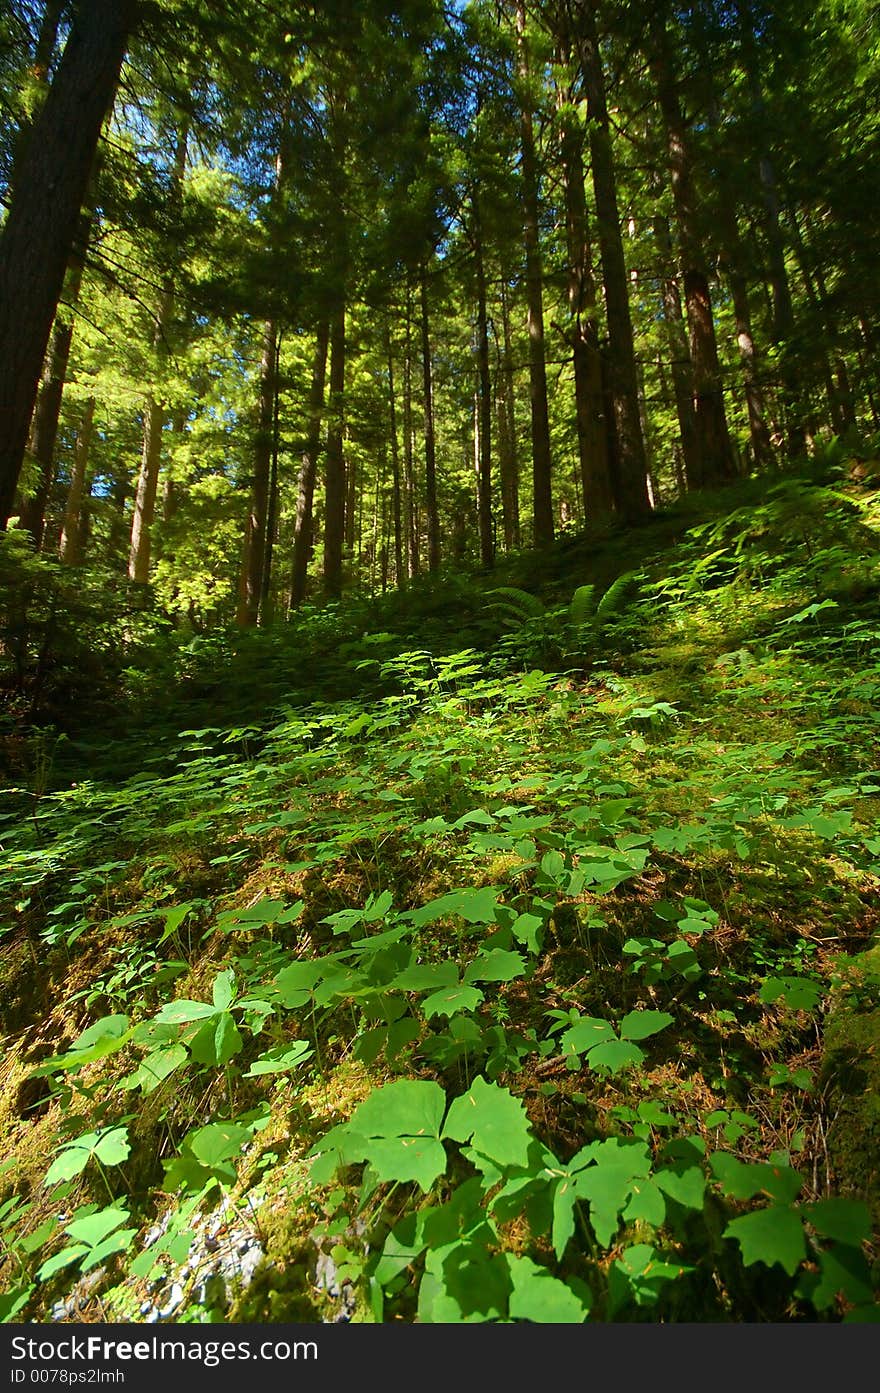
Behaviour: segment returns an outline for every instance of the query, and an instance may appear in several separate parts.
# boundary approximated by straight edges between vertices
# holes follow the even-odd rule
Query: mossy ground
[[[324,1188],[308,1182],[308,1150],[376,1087],[401,1073],[439,1080],[452,1096],[468,1087],[480,1060],[443,1058],[444,1018],[424,1021],[419,1046],[385,1062],[359,1060],[356,1003],[341,1004],[320,1017],[294,1010],[284,1031],[314,1044],[313,1074],[266,1082],[243,1074],[262,1046],[254,1039],[232,1070],[176,1073],[148,1095],[114,1091],[140,1057],[133,1047],[76,1075],[74,1096],[30,1076],[35,1064],[64,1050],[91,1021],[115,1011],[148,1018],[173,997],[206,1001],[225,966],[312,959],[348,941],[327,918],[387,891],[403,911],[462,886],[499,886],[514,904],[536,892],[536,862],[528,820],[559,838],[585,826],[596,843],[628,838],[651,848],[643,870],[608,890],[557,895],[533,973],[487,991],[479,1029],[499,1028],[532,1043],[497,1076],[522,1099],[535,1132],[562,1158],[617,1130],[639,1103],[660,1099],[681,1130],[753,1160],[785,1156],[803,1175],[805,1201],[836,1194],[866,1199],[879,1222],[880,1074],[874,940],[880,907],[876,796],[871,780],[880,762],[873,701],[880,688],[874,657],[876,557],[877,494],[859,495],[859,528],[844,507],[836,522],[809,508],[791,536],[789,513],[743,518],[764,496],[750,484],[695,520],[718,536],[687,537],[696,517],[688,509],[630,538],[562,545],[542,579],[550,619],[541,631],[492,628],[490,601],[472,593],[465,631],[474,644],[476,676],[443,684],[434,659],[455,652],[463,628],[434,615],[435,658],[408,633],[392,644],[385,682],[361,700],[293,699],[245,738],[250,706],[227,736],[214,713],[157,759],[169,772],[76,782],[44,796],[34,834],[12,842],[30,886],[4,950],[3,1140],[9,1163],[0,1185],[30,1204],[16,1238],[34,1231],[60,1207],[43,1174],[62,1138],[126,1115],[132,1154],[108,1181],[143,1229],[179,1202],[163,1189],[163,1167],[186,1136],[211,1119],[267,1106],[270,1119],[243,1156],[234,1194],[253,1197],[267,1261],[213,1320],[331,1321],[339,1307],[314,1285],[317,1245],[344,1238],[358,1209],[355,1179]],[[547,1035],[547,1012],[575,1007],[589,1016],[649,1007],[673,1011],[676,1023],[640,1069],[606,1077],[536,1047]],[[561,632],[551,623],[553,602],[587,579],[602,584],[627,567],[643,570],[642,592],[585,664],[533,677]],[[778,1273],[750,1282],[725,1258],[723,1293],[689,1279],[667,1309],[674,1320],[804,1318]],[[699,977],[644,979],[625,945],[661,933],[658,906],[693,900],[716,913],[689,941],[700,959]],[[419,931],[424,960],[472,955],[489,929],[444,919]],[[144,1283],[124,1276],[124,1260],[110,1263],[82,1318],[135,1311]],[[811,1010],[761,1000],[760,983],[775,976],[809,977],[822,1003]],[[834,605],[798,619],[799,612],[826,600],[815,552],[844,540],[851,563],[834,562]],[[34,1287],[26,1311],[40,1321],[71,1283],[70,1273]],[[107,1185],[90,1165],[63,1203],[107,1202]],[[304,901],[295,925],[248,922],[249,908]],[[376,1244],[394,1221],[396,1199],[371,1208]],[[375,648],[352,639],[353,659],[375,676]],[[162,938],[169,908],[192,906],[173,936]],[[511,1251],[526,1251],[530,1237],[514,1224],[504,1234]],[[525,819],[517,845],[502,835],[509,816]],[[413,1319],[413,1303],[402,1296],[387,1318]],[[738,1136],[714,1116],[749,1115]],[[510,564],[504,583],[541,582]],[[723,555],[701,573],[699,560],[720,542]],[[589,1270],[584,1255],[570,1259],[575,1278]],[[20,1277],[11,1256],[3,1273],[13,1288]],[[374,633],[393,622],[377,611]],[[361,1295],[354,1318],[370,1318]]]

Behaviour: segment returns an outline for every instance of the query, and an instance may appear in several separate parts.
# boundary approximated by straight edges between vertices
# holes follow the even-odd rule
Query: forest
[[[672,1323],[860,1324],[880,1318],[880,182],[880,14],[871,0],[6,0],[0,26],[0,1321],[13,1324]]]

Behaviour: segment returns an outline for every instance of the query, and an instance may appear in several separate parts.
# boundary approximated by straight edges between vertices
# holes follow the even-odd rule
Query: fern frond
[[[537,596],[516,587],[504,586],[490,590],[487,594],[500,597],[490,608],[506,613],[522,622],[530,618],[539,618],[544,616],[545,608],[542,602]]]
[[[628,593],[633,587],[637,579],[637,572],[629,571],[621,574],[604,593],[596,608],[595,617],[597,624],[601,624],[614,613],[622,608],[628,597]]]
[[[568,620],[569,624],[573,630],[578,630],[585,624],[593,619],[596,611],[595,592],[595,584],[580,585],[574,592],[569,605]]]

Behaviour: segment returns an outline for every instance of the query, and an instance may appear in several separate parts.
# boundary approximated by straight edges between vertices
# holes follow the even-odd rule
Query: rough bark
[[[655,12],[650,25],[650,62],[656,85],[657,96],[666,131],[668,161],[678,232],[693,379],[695,429],[699,476],[697,483],[712,486],[735,476],[736,470],[728,429],[708,273],[698,220],[691,137],[679,100],[665,15]]]
[[[509,303],[506,283],[502,280],[500,292],[502,331],[499,371],[501,379],[498,407],[499,468],[501,483],[505,547],[508,551],[520,545],[519,480],[519,456],[516,425],[514,379]]]
[[[602,373],[596,312],[596,287],[593,273],[591,239],[584,184],[583,133],[570,119],[563,126],[560,149],[564,188],[568,266],[568,300],[581,486],[586,517],[592,519],[607,517],[613,510],[613,495],[610,476],[602,390]]]
[[[73,465],[66,503],[59,549],[60,560],[65,564],[72,566],[81,564],[83,556],[83,499],[85,494],[91,444],[93,433],[96,402],[94,397],[90,397],[86,402],[75,443]]]
[[[436,452],[432,360],[431,355],[428,292],[426,267],[423,263],[420,268],[420,297],[422,368],[423,382],[426,504],[428,539],[428,566],[430,571],[436,571],[440,564],[440,534],[436,474]]]
[[[137,484],[130,542],[128,570],[129,580],[138,585],[145,585],[149,582],[153,525],[160,467],[165,405],[150,392],[145,399],[143,418],[144,423],[141,462]],[[174,281],[168,278],[160,296],[152,343],[153,350],[159,362],[167,355],[167,337],[174,311]],[[188,138],[188,128],[185,122],[177,133],[174,155],[171,194],[175,200],[179,196],[185,172]]]
[[[482,229],[478,196],[474,194],[472,200],[472,234],[477,296],[477,350],[478,382],[477,415],[479,450],[477,459],[478,513],[481,564],[488,569],[494,565],[494,535],[492,511],[492,389],[490,363],[486,281]]]
[[[405,513],[407,552],[407,574],[410,579],[417,575],[420,567],[418,509],[415,484],[412,391],[412,298],[411,289],[408,285],[406,298],[404,375],[403,388],[404,477],[406,506]]]
[[[402,498],[400,456],[397,432],[397,409],[395,393],[394,360],[390,329],[386,324],[386,353],[388,368],[388,387],[389,427],[392,471],[392,510],[395,580],[396,586],[401,587],[405,579]],[[387,546],[385,547],[383,592],[387,585]]]
[[[330,362],[328,415],[329,419],[325,458],[325,503],[323,580],[325,593],[332,598],[339,597],[342,589],[342,564],[345,518],[344,404],[346,355],[345,304],[340,302],[333,317],[330,338]]]
[[[242,571],[240,578],[239,601],[236,619],[240,626],[249,627],[258,623],[266,547],[267,517],[270,488],[275,400],[277,388],[276,364],[277,324],[272,319],[264,325],[260,369],[257,425],[253,445],[253,472],[251,478],[249,504],[245,525]]]
[[[139,14],[139,0],[81,0],[74,13],[70,34],[53,80],[20,163],[13,200],[0,239],[0,528],[5,528],[12,508],[45,354],[77,228],[103,120],[112,102],[127,43]]]
[[[604,76],[598,40],[594,0],[573,0],[572,7],[576,20],[574,38],[588,102],[590,158],[607,319],[608,344],[602,379],[613,406],[613,423],[606,410],[609,468],[617,509],[626,520],[634,521],[651,513],[644,443],[641,429],[633,331]]]
[[[533,113],[528,93],[529,67],[525,36],[525,0],[517,0],[517,19],[520,74],[523,80],[523,98],[521,103],[520,136],[524,246],[525,250],[531,424],[534,542],[537,547],[548,545],[554,538],[552,490],[552,460],[547,389],[543,295],[543,272],[539,227],[538,180]]]
[[[290,583],[289,608],[298,607],[305,600],[308,568],[313,546],[313,519],[314,493],[320,447],[329,338],[329,323],[325,321],[318,326],[308,404],[308,421],[307,436],[299,473]]]
[[[673,262],[672,242],[667,218],[659,214],[654,220],[654,234],[659,253],[664,323],[669,353],[674,396],[679,427],[682,461],[687,489],[697,488],[700,481],[700,464],[696,440],[693,397],[692,365],[683,316],[680,289]]]

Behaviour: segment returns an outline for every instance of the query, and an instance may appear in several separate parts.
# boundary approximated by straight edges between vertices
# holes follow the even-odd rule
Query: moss
[[[822,1076],[830,1101],[829,1111],[832,1118],[827,1134],[827,1146],[836,1190],[863,1198],[870,1206],[876,1230],[880,1233],[880,1007],[870,1007],[868,993],[856,990],[839,1001],[826,1019]],[[857,987],[859,978],[865,986],[874,981],[880,962],[880,945],[854,960],[855,973],[851,983]]]

